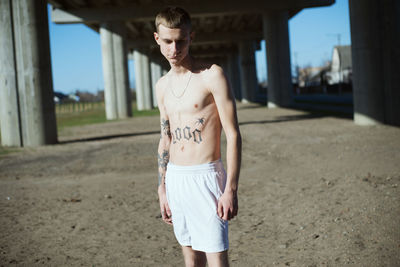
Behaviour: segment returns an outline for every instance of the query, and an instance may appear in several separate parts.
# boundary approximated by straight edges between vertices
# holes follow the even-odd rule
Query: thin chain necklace
[[[174,92],[174,90],[170,85],[171,89],[171,91],[175,98],[180,99],[185,93],[190,81],[192,76],[192,72],[190,70],[190,74],[186,85],[182,93],[180,94],[182,95],[177,96]],[[173,79],[171,79],[169,80],[171,86],[171,80]]]

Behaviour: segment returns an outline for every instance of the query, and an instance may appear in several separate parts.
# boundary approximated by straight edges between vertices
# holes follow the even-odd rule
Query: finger
[[[238,207],[236,206],[233,210],[233,217],[237,216],[238,211]]]
[[[170,210],[168,215],[168,210],[165,214],[165,217],[164,222],[171,225],[172,223],[172,216]]]
[[[218,216],[221,218],[222,218],[224,214],[223,211],[222,204],[219,202],[218,201],[217,212]]]
[[[229,220],[229,209],[228,209],[224,207],[223,210],[223,215],[222,219],[225,220]]]
[[[172,218],[165,214],[163,216],[163,221],[168,224],[172,224]]]
[[[229,220],[233,219],[234,215],[233,210],[233,208],[231,208],[230,207],[228,216],[229,218],[228,217]]]
[[[168,217],[166,208],[166,204],[163,204],[160,206],[161,210],[161,214],[164,221],[167,217]]]
[[[168,216],[169,217],[173,216],[172,215],[171,211],[168,204],[165,204],[165,207],[166,213]]]
[[[166,215],[165,211],[162,210],[161,213],[162,219],[165,220],[166,219]]]

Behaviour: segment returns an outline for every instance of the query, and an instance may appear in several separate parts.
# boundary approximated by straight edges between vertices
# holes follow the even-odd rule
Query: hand
[[[232,219],[237,215],[238,209],[238,204],[237,193],[232,191],[225,191],[219,199],[218,202],[217,213],[220,218],[224,220],[228,220]]]
[[[163,221],[168,224],[172,225],[172,214],[170,209],[168,203],[166,195],[165,189],[164,187],[163,189],[161,185],[158,191],[160,208]]]

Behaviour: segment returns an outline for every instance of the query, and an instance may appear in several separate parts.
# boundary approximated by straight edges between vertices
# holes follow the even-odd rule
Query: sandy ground
[[[286,109],[267,110],[264,106],[240,105],[238,113],[243,140],[243,160],[239,192],[239,216],[230,222],[230,261],[233,266],[400,266],[400,128],[385,126],[363,127],[353,125],[353,120]],[[0,157],[0,266],[183,266],[179,244],[175,240],[171,227],[161,222],[156,191],[156,152],[159,135],[158,117],[142,117],[122,121],[72,128],[60,132],[61,144],[36,148],[25,148],[18,152]]]

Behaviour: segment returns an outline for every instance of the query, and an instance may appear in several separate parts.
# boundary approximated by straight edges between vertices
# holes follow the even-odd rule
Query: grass
[[[57,120],[57,126],[59,131],[65,128],[74,126],[78,126],[97,123],[101,123],[110,122],[106,118],[105,112],[104,108],[96,108],[94,109],[77,112],[64,113],[60,113],[56,114]],[[160,114],[157,108],[151,110],[147,110],[139,111],[137,109],[136,103],[132,101],[132,107],[133,117],[144,116],[154,116]]]
[[[57,127],[59,131],[69,127],[86,125],[88,124],[103,123],[109,122],[111,121],[106,119],[104,107],[99,107],[82,111],[78,111],[66,113],[62,113],[56,112]],[[132,102],[132,107],[133,117],[146,116],[152,116],[159,115],[159,110],[156,108],[149,110],[138,111],[137,109],[136,102]],[[0,145],[0,156],[19,151],[19,149],[14,147],[4,147]],[[0,135],[0,141],[1,139],[1,133]]]
[[[101,109],[97,110],[90,110],[79,112],[68,113],[62,114],[56,114],[58,131],[59,130],[60,130],[67,127],[77,126],[89,124],[106,122],[107,120],[106,121],[105,111]]]
[[[0,156],[6,155],[11,153],[19,151],[18,148],[12,147],[6,147],[0,146]]]

